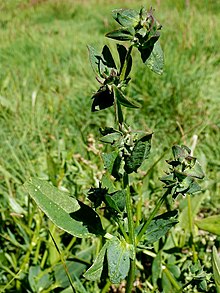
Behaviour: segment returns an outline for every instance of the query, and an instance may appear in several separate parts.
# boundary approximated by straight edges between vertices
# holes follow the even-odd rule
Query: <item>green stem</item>
[[[162,205],[168,195],[169,193],[170,195],[170,189],[167,189],[163,196],[160,198],[155,207],[150,216],[145,222],[138,234],[136,238],[136,244],[138,244],[144,234],[149,226],[152,220],[156,215],[158,211]]]
[[[190,238],[190,243],[193,255],[193,259],[194,263],[197,262],[197,253],[195,249],[194,238],[193,220],[192,212],[191,199],[190,194],[187,194],[188,213],[189,224]]]
[[[163,269],[163,273],[164,272],[166,276],[174,287],[178,292],[181,290],[181,286],[179,284],[167,268],[166,267]]]
[[[126,74],[128,63],[131,57],[131,54],[133,46],[131,45],[128,49],[126,54],[125,61],[122,68],[120,76],[120,80],[123,81],[125,79],[126,75]]]
[[[134,254],[131,260],[130,261],[130,268],[127,280],[126,289],[126,293],[131,293],[132,291],[134,281],[135,277],[136,259],[136,251],[135,236],[134,225],[132,207],[132,200],[130,192],[129,180],[128,175],[126,172],[124,175],[124,188],[126,188],[126,206],[128,221],[129,239],[129,243],[133,246]]]

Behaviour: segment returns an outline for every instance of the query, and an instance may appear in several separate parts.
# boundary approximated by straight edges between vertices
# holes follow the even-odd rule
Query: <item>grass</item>
[[[92,94],[96,89],[94,78],[88,59],[87,43],[100,49],[103,44],[103,35],[116,26],[111,17],[111,9],[124,7],[139,8],[144,1],[107,1],[102,0],[80,1],[60,0],[36,1],[5,1],[0,3],[0,160],[0,225],[0,290],[8,284],[7,292],[23,292],[24,288],[30,288],[34,292],[40,292],[33,280],[36,272],[30,268],[38,265],[46,281],[55,267],[59,265],[59,257],[48,234],[49,223],[30,201],[29,197],[22,188],[22,183],[32,175],[52,180],[64,188],[68,188],[75,196],[82,196],[91,185],[97,184],[100,167],[99,158],[93,153],[88,151],[88,135],[92,132],[98,141],[98,127],[112,121],[111,111],[102,111],[94,116],[90,111]],[[219,212],[220,153],[218,144],[220,140],[220,120],[219,116],[220,100],[219,65],[220,61],[219,44],[220,7],[217,1],[195,0],[186,5],[187,1],[157,1],[146,4],[156,8],[156,14],[163,25],[161,43],[165,53],[165,71],[162,77],[156,76],[141,65],[132,72],[133,81],[128,94],[133,96],[142,103],[142,109],[133,115],[127,110],[126,115],[128,120],[136,125],[154,131],[153,151],[150,159],[145,166],[148,170],[164,153],[175,142],[191,145],[193,141],[193,135],[198,135],[198,141],[194,154],[199,158],[206,170],[205,194],[203,204],[200,209],[203,213],[212,214]],[[51,227],[54,232],[55,238],[62,248],[65,258],[81,253],[86,260],[89,254],[87,243],[74,239]],[[157,177],[162,175],[164,160],[159,161],[144,184],[146,200],[151,199],[151,204],[159,186]],[[58,283],[51,284],[48,280],[48,292],[52,292]],[[74,281],[77,287],[81,284],[76,277]],[[74,273],[78,266],[73,262],[74,267]],[[75,274],[80,278],[81,270]],[[59,267],[58,274],[63,270]],[[165,153],[166,159],[170,155]]]

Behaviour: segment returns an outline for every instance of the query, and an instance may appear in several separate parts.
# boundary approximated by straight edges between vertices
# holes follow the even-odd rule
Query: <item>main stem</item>
[[[126,206],[128,222],[129,238],[129,244],[131,244],[133,248],[133,254],[131,259],[130,260],[130,268],[127,280],[126,289],[126,293],[131,293],[132,291],[134,281],[135,277],[136,259],[136,243],[135,238],[134,225],[132,207],[132,200],[130,192],[129,180],[128,175],[126,172],[124,175],[124,187],[126,190]]]

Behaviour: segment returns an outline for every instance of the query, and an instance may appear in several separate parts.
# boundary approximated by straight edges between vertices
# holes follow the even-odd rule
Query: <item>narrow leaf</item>
[[[220,215],[215,215],[199,220],[195,221],[196,225],[201,229],[209,232],[220,236]]]
[[[220,293],[220,259],[218,253],[218,252],[215,246],[213,246],[212,255],[212,262],[213,274],[216,286],[217,292],[218,293]]]
[[[163,52],[160,43],[157,41],[154,45],[153,49],[149,57],[146,61],[145,64],[154,72],[158,74],[162,74],[163,73],[164,59]]]
[[[129,41],[133,40],[133,35],[130,31],[129,29],[125,28],[122,28],[115,30],[106,34],[106,37],[117,40],[122,41]]]
[[[122,46],[124,45],[118,44],[117,45],[117,50],[119,55],[120,63],[120,70],[119,74],[121,74],[124,63],[126,59],[127,51],[126,47]],[[132,57],[130,54],[130,57],[128,61],[127,62],[126,71],[124,76],[125,80],[129,75],[132,67]]]

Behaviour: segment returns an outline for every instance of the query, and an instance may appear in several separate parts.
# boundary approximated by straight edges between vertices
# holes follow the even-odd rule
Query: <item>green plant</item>
[[[107,291],[111,283],[118,284],[126,279],[126,292],[132,292],[136,275],[137,255],[164,237],[173,226],[178,222],[177,217],[178,211],[171,209],[173,201],[180,195],[188,196],[189,218],[190,220],[190,195],[200,191],[200,187],[196,180],[204,177],[203,172],[196,158],[192,156],[189,147],[176,145],[172,147],[173,159],[168,161],[169,169],[165,176],[160,179],[164,184],[164,193],[156,202],[155,207],[146,215],[143,210],[142,203],[142,196],[138,189],[138,185],[144,175],[138,170],[150,154],[152,134],[142,130],[135,130],[125,122],[124,108],[138,108],[138,103],[133,99],[126,96],[127,87],[131,79],[130,75],[133,63],[132,54],[133,48],[137,48],[140,54],[143,63],[153,71],[159,74],[163,72],[163,53],[159,41],[161,26],[154,17],[153,10],[147,11],[143,7],[140,11],[121,9],[113,11],[113,17],[120,24],[120,28],[105,35],[110,39],[129,42],[129,48],[121,44],[117,44],[118,62],[114,58],[109,47],[105,45],[100,55],[92,46],[88,47],[92,67],[100,84],[98,91],[93,95],[92,112],[102,110],[110,107],[114,107],[115,125],[100,129],[101,141],[114,149],[102,155],[105,171],[99,185],[90,189],[85,203],[65,192],[62,192],[45,181],[34,178],[25,183],[25,187],[38,205],[56,225],[74,236],[81,238],[95,235],[99,237],[101,248],[93,264],[84,274],[85,278],[94,281],[101,279],[108,280],[103,287],[103,292]],[[176,280],[162,261],[159,252],[154,261],[154,268],[158,268],[158,272],[163,271],[164,288],[180,291],[189,284],[182,284]],[[190,224],[191,246],[194,264],[197,260],[193,240],[193,230]],[[160,274],[155,273],[152,283],[152,289],[156,290]],[[158,216],[159,211],[164,202],[169,210]],[[204,274],[197,282],[204,283]],[[202,271],[197,265],[193,272]],[[105,266],[107,262],[107,275]]]

